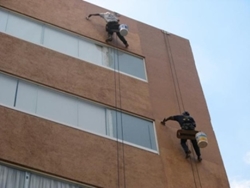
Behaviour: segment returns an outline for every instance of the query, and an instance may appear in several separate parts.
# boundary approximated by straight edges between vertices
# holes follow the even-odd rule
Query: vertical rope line
[[[195,187],[197,187],[196,181],[195,180],[194,169],[191,159],[190,162],[189,162],[191,166],[192,170],[193,177],[194,179]],[[190,144],[187,145],[189,146],[187,147],[192,148],[192,153],[194,153],[194,151],[193,147],[190,146]],[[188,142],[190,143],[192,141]]]
[[[196,163],[195,166],[197,173],[199,181],[200,187],[202,188],[202,186],[200,178],[199,171]],[[192,148],[193,152],[194,154],[194,148]],[[190,142],[191,142],[191,141],[190,140]]]
[[[170,43],[168,37],[166,37],[168,45],[169,45],[169,49],[170,53],[171,63],[173,66],[173,70],[175,74],[176,83],[177,87],[178,90],[180,95],[180,99],[183,110],[185,110],[183,101],[182,96],[182,95],[179,82],[176,69],[175,66],[173,57],[171,48]]]
[[[200,185],[201,188],[202,188],[202,186],[200,178],[199,171],[197,165],[198,164],[195,165],[197,172]]]
[[[116,135],[117,139],[116,137],[117,149],[116,147],[117,151],[117,177],[118,175],[117,183],[117,187],[119,188],[120,186],[120,169],[119,171],[120,166],[119,153],[119,138],[118,134],[119,136],[118,125],[118,112],[117,107],[118,109],[117,104],[117,92],[116,73],[117,75],[116,70],[116,63],[115,59],[116,57],[114,52],[114,76],[115,92],[115,111],[116,117],[115,115],[116,123]]]
[[[124,138],[123,121],[123,115],[121,111],[121,129],[122,145],[122,150],[123,164],[122,162],[123,166],[123,173],[124,187],[126,188],[126,174],[125,163],[125,159],[124,155],[125,157],[124,142]],[[120,68],[119,55],[118,57],[119,53],[119,52],[117,48],[115,50],[117,59],[118,75],[118,85],[119,91],[120,105],[120,109],[122,109],[122,104],[121,91],[120,74]],[[116,46],[117,44],[117,34],[116,36]]]
[[[180,95],[180,99],[184,112],[185,110],[185,109],[182,95],[179,82],[177,75],[177,73],[174,62],[172,55],[171,48],[169,44],[169,47],[172,61],[175,74],[177,83],[177,85]],[[197,166],[197,164],[195,164],[196,169],[198,177],[199,182],[201,187],[202,187],[200,178],[199,173]],[[194,175],[194,169],[192,165],[192,170]],[[191,147],[193,152],[194,154],[194,150],[193,147]],[[168,36],[167,39],[168,41]]]
[[[170,43],[168,39],[167,32],[166,34],[163,30],[164,39],[168,54],[169,58],[170,65],[172,77],[173,77],[175,92],[180,113],[181,113],[180,101],[181,99],[181,103],[184,110],[184,105],[182,101],[182,97],[181,94],[178,80],[175,67],[174,64]],[[195,179],[193,167],[191,161],[190,162],[190,163],[192,171],[194,183],[196,188],[197,188],[197,185]],[[178,98],[177,89],[179,90],[180,98],[180,99]]]
[[[180,87],[179,81],[177,75],[177,73],[173,58],[171,48],[168,37],[166,37],[169,45],[170,54],[171,56],[171,60],[172,62],[175,75],[177,84],[177,87],[179,91],[181,104],[183,108],[184,111],[185,109],[184,103],[183,99],[182,94]],[[197,173],[200,186],[202,187],[202,186],[199,173],[198,168],[196,163],[195,165]],[[194,169],[192,164],[192,168],[193,174],[194,176]],[[192,148],[194,154],[194,150],[192,146]],[[196,185],[196,180],[195,183]]]
[[[181,112],[181,108],[180,106],[179,99],[177,91],[177,88],[175,83],[176,81],[175,76],[173,72],[173,64],[172,66],[173,62],[172,64],[173,58],[172,60],[171,56],[170,52],[171,54],[170,46],[167,36],[165,35],[168,35],[163,32],[165,45],[167,50],[168,56],[170,67],[171,73],[173,80],[175,93],[176,97],[179,110],[179,112]]]

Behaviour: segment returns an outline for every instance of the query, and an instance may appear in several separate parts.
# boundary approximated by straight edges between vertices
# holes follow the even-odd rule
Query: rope
[[[195,179],[194,170],[193,165],[190,159],[190,162],[189,162],[191,166],[193,177],[195,185],[196,188],[197,186]],[[189,146],[191,145],[189,143],[188,146],[190,148],[192,148],[192,153],[194,153],[194,151],[193,147]],[[191,141],[190,140],[190,142],[191,142]]]
[[[199,181],[200,187],[202,188],[202,186],[200,178],[199,171],[196,163],[195,166],[197,173]],[[192,146],[192,151],[194,154],[194,148]],[[191,142],[191,141],[190,140],[190,142]]]
[[[117,86],[116,81],[116,70],[115,72],[116,64],[114,60],[114,76],[115,92],[115,106],[116,112],[115,110],[116,114],[116,134],[117,140],[116,138],[117,144],[117,177],[118,175],[117,182],[117,188],[121,187],[120,186],[120,173],[119,166],[120,168],[119,152],[119,143],[118,138],[119,140],[118,136],[119,132],[118,131],[118,118],[117,103],[117,88],[116,84]]]
[[[197,166],[198,165],[195,165],[197,172],[200,185],[201,188],[202,188],[202,186],[199,173]]]
[[[123,164],[123,171],[124,187],[126,188],[126,180],[125,165],[125,159],[124,155],[125,157],[124,144],[124,136],[123,132],[124,134],[123,127],[123,117],[121,112],[121,127],[122,143],[122,148]],[[119,91],[120,105],[121,110],[122,108],[122,103],[121,92],[120,77],[120,72],[118,75]],[[117,53],[118,65],[118,72],[120,68],[119,64],[120,66],[118,54],[118,50],[116,48]],[[116,42],[117,40],[117,35],[116,37]]]
[[[177,88],[176,90],[178,89],[180,97],[181,104],[183,108],[184,112],[185,110],[184,105],[182,97],[181,88],[180,90],[179,82],[176,69],[175,66],[172,54],[170,43],[168,37],[166,37],[169,47],[170,56],[171,60],[171,63],[173,67],[173,69],[171,69],[171,72],[174,71],[176,80],[175,87],[175,89],[177,84]],[[178,102],[179,104],[179,101]],[[180,107],[179,108],[180,110]]]
[[[118,128],[118,112],[117,95],[117,86],[116,75],[118,75],[118,82],[119,96],[120,102],[119,106],[121,110],[122,108],[122,104],[121,91],[120,76],[119,69],[120,71],[120,66],[118,54],[119,53],[116,47],[115,51],[114,56],[115,56],[114,61],[114,70],[115,88],[115,98],[116,116],[116,125],[117,143],[117,152],[118,170],[118,185],[120,188],[120,169],[119,171],[120,163],[119,144],[118,133],[119,135]],[[126,188],[126,175],[125,164],[125,160],[124,141],[124,137],[123,126],[122,111],[121,113],[121,118],[120,116],[121,124],[121,135],[122,145],[121,143],[122,149],[122,156],[123,174],[123,180],[124,188]],[[119,73],[116,73],[116,61],[117,63],[117,72]],[[117,47],[117,34],[116,36],[116,45]],[[117,57],[117,62],[116,60]]]
[[[121,124],[122,130],[121,128],[122,133],[121,131],[122,137],[122,146],[123,162],[123,174],[124,184],[124,188],[126,188],[126,178],[125,159],[124,155],[125,157],[124,142],[124,138],[123,123],[123,117],[121,112]],[[118,54],[119,53],[117,49],[116,48],[117,55],[118,71],[118,76],[119,90],[120,106],[121,110],[122,108],[122,102],[121,91],[120,76],[120,72],[119,74],[120,68],[120,64]],[[116,36],[116,44],[117,42],[117,34]]]
[[[179,110],[181,113],[181,109],[178,95],[177,90],[177,88],[175,82],[176,82],[175,80],[176,78],[174,77],[177,77],[176,74],[174,76],[173,65],[173,59],[171,50],[170,45],[168,39],[169,38],[165,35],[168,35],[163,32],[165,45],[167,49],[169,61],[170,63],[170,67],[171,73],[173,80],[175,92],[176,97]]]
[[[164,38],[165,43],[169,57],[170,66],[171,70],[172,77],[173,77],[175,92],[179,109],[179,110],[181,114],[181,105],[182,105],[183,110],[185,111],[184,103],[183,100],[181,91],[180,86],[177,75],[177,73],[174,62],[173,58],[170,44],[169,40],[167,36],[168,34],[165,32],[163,32]],[[197,185],[195,179],[194,170],[191,160],[190,163],[192,171],[195,187],[197,187]],[[199,183],[201,188],[202,186],[197,165],[195,165],[198,176]],[[178,89],[179,93],[180,99],[178,97],[177,91]],[[193,147],[191,147],[193,152],[194,154],[194,150]],[[180,102],[181,104],[180,106]],[[190,149],[190,146],[189,147]]]

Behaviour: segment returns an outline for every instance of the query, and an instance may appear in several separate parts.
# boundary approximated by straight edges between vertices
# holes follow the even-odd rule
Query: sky
[[[205,1],[193,0],[126,0],[122,1],[108,0],[86,0],[86,1],[99,6],[119,13],[128,17],[169,32],[189,40],[192,48],[196,66],[209,111],[213,128],[217,139],[231,188],[250,188],[250,143],[248,136],[250,137],[250,0],[209,0]]]

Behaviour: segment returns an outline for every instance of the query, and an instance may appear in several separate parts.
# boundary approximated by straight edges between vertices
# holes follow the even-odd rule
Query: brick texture
[[[1,106],[0,111],[1,120],[0,131],[0,160],[15,164],[82,183],[104,188],[126,187],[133,188],[173,188],[180,187],[185,188],[196,187],[200,188],[223,187],[229,187],[228,180],[215,136],[204,96],[195,65],[190,44],[188,40],[173,34],[167,34],[158,29],[126,17],[122,16],[120,21],[129,25],[129,33],[126,38],[130,45],[128,49],[124,48],[122,43],[117,38],[110,44],[106,44],[105,22],[97,17],[92,17],[90,22],[84,18],[90,13],[103,12],[107,10],[80,0],[45,0],[41,1],[25,0],[20,1],[12,0],[1,0],[0,6],[10,10],[59,27],[108,45],[127,51],[145,58],[148,82],[141,81],[83,61],[16,38],[0,32],[0,71],[87,99],[112,107],[117,107],[130,113],[154,120],[159,150],[159,154],[124,144],[118,143],[114,140],[94,135],[77,129],[62,125]],[[186,160],[179,141],[176,137],[176,132],[179,128],[177,123],[168,121],[165,127],[159,123],[166,116],[178,114],[184,110],[188,110],[197,122],[197,129],[204,131],[208,136],[209,146],[201,150],[203,159],[202,163],[196,163],[194,151],[190,160]]]

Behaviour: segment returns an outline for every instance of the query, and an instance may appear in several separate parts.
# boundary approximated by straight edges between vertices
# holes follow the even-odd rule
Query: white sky
[[[250,188],[250,120],[250,53],[250,0],[211,0],[207,1],[189,0],[126,0],[122,1],[108,0],[86,0],[89,2],[134,19],[185,38],[190,41],[194,56],[196,65],[208,106],[214,131],[215,132],[229,180],[232,188]]]

